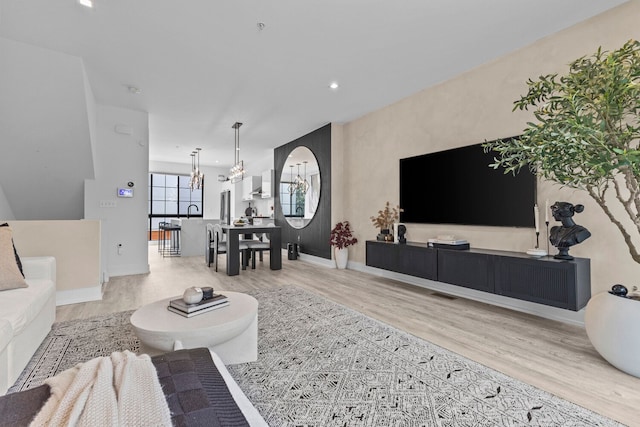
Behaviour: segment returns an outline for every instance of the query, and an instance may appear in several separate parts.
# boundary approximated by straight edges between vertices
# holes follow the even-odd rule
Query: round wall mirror
[[[320,174],[318,162],[312,151],[307,147],[299,146],[292,151],[285,162],[280,179],[280,201],[283,213],[288,223],[293,227],[299,229],[305,227],[314,217],[319,203],[320,195]]]

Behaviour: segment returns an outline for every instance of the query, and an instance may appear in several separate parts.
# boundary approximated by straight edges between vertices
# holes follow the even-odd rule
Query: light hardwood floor
[[[600,357],[591,345],[583,328],[469,300],[449,297],[423,288],[351,270],[336,270],[297,260],[290,261],[283,257],[283,270],[271,271],[266,252],[264,262],[233,277],[226,276],[224,255],[219,258],[220,265],[218,273],[205,265],[204,256],[162,258],[151,245],[149,253],[150,274],[113,278],[105,285],[104,300],[57,307],[57,321],[78,319],[132,309],[156,300],[180,294],[188,286],[210,286],[217,290],[243,291],[294,286],[306,289],[511,376],[629,426],[640,426],[640,380],[615,369]]]

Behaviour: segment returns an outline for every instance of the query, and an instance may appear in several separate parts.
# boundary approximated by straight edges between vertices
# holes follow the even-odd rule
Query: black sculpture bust
[[[399,224],[398,227],[398,243],[402,244],[406,244],[406,236],[405,238],[406,230],[406,226],[403,224]]]
[[[562,226],[555,226],[550,229],[550,243],[559,250],[558,254],[553,257],[557,259],[572,260],[575,258],[569,255],[568,251],[570,247],[582,242],[591,236],[591,233],[584,227],[576,224],[572,218],[575,213],[579,213],[584,210],[584,206],[580,204],[574,205],[568,202],[557,202],[551,206],[552,214],[555,220],[562,222]]]

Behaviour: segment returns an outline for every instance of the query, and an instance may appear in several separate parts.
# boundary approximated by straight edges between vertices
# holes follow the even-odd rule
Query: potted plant
[[[501,140],[485,144],[485,149],[497,152],[493,168],[504,167],[505,173],[516,173],[525,166],[545,178],[567,187],[583,190],[594,199],[622,235],[633,260],[640,264],[640,253],[633,242],[640,236],[640,150],[637,145],[640,135],[640,72],[640,41],[629,41],[621,48],[610,53],[599,50],[591,57],[583,57],[571,62],[568,75],[558,77],[555,73],[527,81],[529,92],[514,103],[514,109],[527,110],[532,107],[536,121],[530,122],[521,137],[507,140]],[[633,226],[629,230],[616,215],[627,216]]]
[[[336,267],[339,269],[345,269],[348,261],[348,247],[357,243],[357,239],[353,237],[349,222],[347,220],[342,222],[338,222],[331,231],[330,236],[330,242],[331,246],[335,247],[335,257]]]
[[[377,240],[384,241],[393,241],[393,225],[399,218],[399,213],[403,211],[399,206],[391,207],[390,202],[387,201],[384,208],[378,212],[378,216],[371,216],[370,218],[374,226],[381,230],[377,237]]]
[[[577,59],[570,64],[568,74],[559,77],[556,73],[528,81],[528,93],[514,103],[514,109],[525,110],[532,108],[536,120],[528,124],[522,136],[518,138],[485,144],[485,149],[497,152],[493,168],[504,167],[506,173],[517,173],[522,167],[528,167],[546,179],[568,187],[585,191],[601,208],[622,235],[633,260],[640,264],[640,253],[636,246],[640,233],[640,150],[637,145],[640,138],[640,42],[631,40],[619,49],[609,52],[598,49],[594,55]],[[618,323],[606,329],[591,327],[603,323],[609,316],[607,312],[634,312],[637,320],[640,303],[604,292],[594,296],[586,307],[585,324],[589,336],[596,349],[600,351],[597,342],[622,325],[632,325],[635,320],[630,316],[617,319]],[[631,362],[624,366],[612,363],[619,368],[633,375],[640,375],[635,365],[640,356],[640,347],[618,346],[613,352]],[[607,299],[615,308],[605,311],[597,301]],[[612,359],[601,352],[608,361]]]

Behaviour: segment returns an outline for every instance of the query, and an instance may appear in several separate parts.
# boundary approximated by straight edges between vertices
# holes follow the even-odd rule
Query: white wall
[[[93,171],[93,175],[86,178],[91,179],[95,178],[100,171],[98,170],[99,164],[97,157],[97,134],[96,111],[96,101],[84,66],[84,62],[82,62],[82,71],[84,92],[85,94],[87,121],[91,147],[92,163],[94,167]]]
[[[96,179],[85,181],[85,219],[102,219],[103,250],[105,265],[103,273],[106,277],[145,273],[149,271],[148,258],[147,217],[148,149],[148,113],[98,105],[96,109],[96,158],[98,162]],[[135,182],[134,198],[117,198],[117,188],[126,188],[129,181]],[[132,129],[132,135],[119,134],[115,130],[116,125],[124,125]],[[101,202],[113,203],[114,207],[101,207]],[[118,244],[122,244],[122,249],[118,252]]]
[[[81,219],[83,215],[83,183],[85,179],[94,178],[94,166],[91,149],[90,110],[93,96],[87,90],[85,70],[81,59],[67,54],[13,41],[0,37],[0,149],[0,182],[3,186],[6,199],[10,201],[12,210],[16,218],[24,220]]]
[[[0,186],[0,218],[4,218],[8,220],[16,219],[15,218],[15,217],[10,206],[8,201],[5,196],[4,191],[1,185]]]
[[[332,203],[337,210],[331,214],[335,220],[350,220],[359,242],[350,252],[350,260],[365,264],[365,240],[375,239],[377,231],[368,219],[389,201],[394,205],[399,202],[399,159],[441,150],[519,134],[531,118],[531,113],[512,112],[513,102],[526,92],[526,79],[553,72],[567,73],[567,63],[584,55],[590,55],[601,46],[608,50],[620,47],[629,39],[640,39],[640,28],[637,23],[640,12],[640,2],[633,1],[480,67],[332,130],[334,145],[333,162],[340,155],[345,161],[341,172],[338,164],[334,163],[335,173],[343,173],[344,179],[332,187]],[[614,283],[637,284],[640,266],[632,260],[620,234],[586,193],[576,190],[562,189],[552,183],[542,182],[538,188],[538,206],[544,206],[545,200],[564,200],[585,205],[585,211],[575,217],[576,222],[587,227],[593,233],[591,238],[570,250],[572,255],[591,259],[592,294],[606,290]],[[535,244],[534,229],[413,224],[407,224],[409,240],[424,241],[439,234],[452,234],[469,240],[473,247],[524,252]],[[430,209],[428,194],[423,194],[425,209]]]

